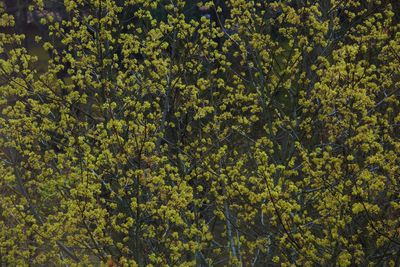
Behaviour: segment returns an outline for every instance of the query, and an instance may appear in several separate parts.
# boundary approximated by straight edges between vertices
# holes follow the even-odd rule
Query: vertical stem
[[[231,218],[229,208],[226,200],[224,203],[225,214],[227,229],[228,242],[229,242],[233,257],[237,258],[236,248],[235,247],[234,240],[232,234],[232,225],[230,220]]]

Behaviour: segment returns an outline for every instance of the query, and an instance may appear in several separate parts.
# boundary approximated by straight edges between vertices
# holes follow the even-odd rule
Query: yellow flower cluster
[[[44,30],[32,38],[15,30],[16,21],[0,1],[0,266],[348,266],[399,265],[400,233],[400,80],[400,5],[395,1],[328,0],[314,1],[291,1],[231,0],[227,1],[157,0],[66,0],[56,8],[54,1],[37,0],[25,11],[38,18]],[[33,49],[28,39],[34,39],[37,47]]]

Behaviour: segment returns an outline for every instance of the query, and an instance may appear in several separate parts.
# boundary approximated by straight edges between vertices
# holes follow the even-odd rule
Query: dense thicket
[[[191,266],[400,266],[400,63],[399,2],[372,0],[294,0],[290,1],[238,0],[201,2],[194,0],[97,0],[31,1],[0,1],[0,159],[0,266],[11,266]]]

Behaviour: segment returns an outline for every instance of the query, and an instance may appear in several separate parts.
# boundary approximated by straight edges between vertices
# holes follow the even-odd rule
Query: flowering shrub
[[[11,266],[363,266],[384,263],[389,266],[400,266],[400,98],[400,62],[399,5],[397,1],[359,0],[279,1],[239,0],[199,2],[192,0],[65,0],[57,8],[48,1],[35,0],[29,8],[29,13],[38,15],[43,28],[34,39],[47,56],[45,62],[25,44],[26,34],[16,30],[14,16],[7,14],[1,2],[0,32],[0,159],[0,265]]]

